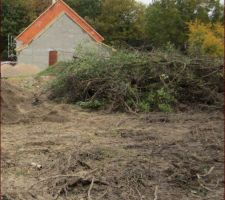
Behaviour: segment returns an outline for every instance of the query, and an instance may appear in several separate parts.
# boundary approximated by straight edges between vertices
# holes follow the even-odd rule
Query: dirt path
[[[101,199],[120,200],[141,200],[162,200],[166,199],[181,200],[213,199],[218,200],[223,199],[223,131],[223,116],[221,112],[199,113],[182,113],[172,114],[152,113],[148,115],[135,116],[124,114],[108,114],[100,112],[88,112],[72,105],[56,104],[48,101],[34,102],[34,92],[39,91],[32,80],[31,86],[24,88],[24,80],[11,82],[19,88],[15,89],[13,85],[10,90],[16,94],[20,91],[24,91],[24,96],[19,99],[20,103],[12,108],[17,108],[17,118],[9,123],[5,122],[2,128],[2,147],[3,151],[2,160],[3,175],[2,179],[3,199],[18,200],[46,199],[93,200]],[[38,169],[33,163],[41,164],[42,168]],[[7,105],[5,111],[11,106]]]

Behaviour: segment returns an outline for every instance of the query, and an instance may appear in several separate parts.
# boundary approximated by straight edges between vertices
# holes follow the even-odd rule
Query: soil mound
[[[1,119],[3,123],[14,123],[18,122],[21,118],[23,114],[21,107],[22,104],[25,104],[28,99],[29,95],[19,88],[11,84],[6,81],[2,80],[1,85],[1,102],[2,110]]]
[[[16,82],[10,82],[10,80],[2,80],[1,91],[1,96],[2,108],[1,117],[2,123],[7,124],[24,123],[28,123],[36,121],[41,121],[63,123],[70,121],[67,116],[68,112],[64,113],[64,108],[60,108],[60,106],[52,106],[46,101],[45,94],[38,94],[38,91],[29,91],[28,89],[22,88],[26,85],[28,87],[30,83],[24,83],[25,85],[21,88],[22,83]]]
[[[1,68],[1,73],[2,77],[6,78],[9,77],[27,76],[34,75],[41,71],[38,67],[31,65],[20,64],[15,66],[9,65],[2,65]]]
[[[59,113],[62,112],[60,113],[64,112],[62,110],[56,111],[57,110],[53,110],[51,111],[44,116],[43,116],[42,120],[46,122],[51,122],[64,123],[69,121],[69,119],[67,118],[68,117],[62,114]]]

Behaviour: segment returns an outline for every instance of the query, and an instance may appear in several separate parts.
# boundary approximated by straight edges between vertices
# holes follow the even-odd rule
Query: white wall
[[[30,64],[35,65],[43,69],[48,67],[49,57],[49,50],[58,50],[58,61],[66,61],[71,60],[74,54],[75,48],[80,45],[89,43],[96,46],[97,45],[93,39],[78,25],[73,22],[66,14],[64,14],[56,20],[48,29],[37,38],[29,44],[29,46],[18,53],[18,63]],[[21,42],[17,42],[18,46],[16,47],[18,48]]]

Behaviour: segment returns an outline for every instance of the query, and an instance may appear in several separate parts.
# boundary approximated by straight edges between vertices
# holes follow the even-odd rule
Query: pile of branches
[[[60,67],[61,71],[51,85],[51,99],[62,99],[70,103],[77,103],[83,107],[90,108],[106,108],[112,111],[127,111],[131,112],[148,111],[170,111],[180,103],[191,106],[202,105],[214,105],[221,108],[223,104],[223,60],[216,58],[192,58],[182,55],[177,52],[143,52],[123,50],[114,52],[109,55],[103,55],[98,52],[83,52],[73,61],[69,63],[65,63],[65,68]]]

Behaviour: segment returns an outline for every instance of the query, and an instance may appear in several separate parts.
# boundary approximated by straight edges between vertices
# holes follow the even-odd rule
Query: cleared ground
[[[1,77],[5,77],[4,78],[8,77],[29,76],[36,74],[39,72],[40,72],[41,69],[35,66],[31,65],[22,64],[18,64],[14,66],[7,64],[3,64],[5,65],[1,65]]]
[[[2,199],[18,200],[33,199],[48,200],[52,199],[87,200],[107,199],[114,200],[141,200],[163,200],[167,199],[176,200],[222,200],[224,191],[223,166],[224,161],[223,156],[223,114],[219,111],[211,111],[205,112],[191,111],[183,113],[173,113],[169,114],[155,113],[136,115],[117,113],[112,114],[100,112],[89,112],[72,105],[58,104],[48,101],[44,95],[40,93],[44,80],[36,80],[32,78],[3,80],[2,85],[2,118],[3,122],[2,129]]]

